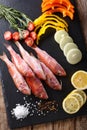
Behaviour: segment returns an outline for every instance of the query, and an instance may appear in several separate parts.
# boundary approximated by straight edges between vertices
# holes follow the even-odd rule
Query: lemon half
[[[87,72],[82,70],[78,70],[80,71],[77,71],[72,75],[71,80],[72,85],[79,90],[83,90],[87,89]]]

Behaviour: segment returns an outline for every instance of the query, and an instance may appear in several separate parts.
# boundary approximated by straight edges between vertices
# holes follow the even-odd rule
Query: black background
[[[11,128],[15,128],[25,126],[48,122],[60,120],[73,117],[87,114],[87,103],[84,105],[78,113],[71,115],[68,114],[63,111],[62,106],[62,101],[67,94],[72,90],[74,89],[72,85],[71,84],[70,79],[73,73],[78,70],[82,69],[87,71],[87,62],[86,49],[82,32],[76,8],[75,9],[75,16],[73,21],[72,22],[69,18],[65,18],[69,25],[69,32],[70,36],[74,39],[74,41],[78,46],[82,52],[83,56],[81,62],[76,65],[71,65],[67,62],[65,57],[64,57],[63,53],[56,42],[54,40],[54,32],[50,34],[47,37],[46,34],[40,42],[39,47],[45,50],[52,56],[63,66],[67,73],[67,76],[65,77],[56,77],[60,80],[62,80],[63,87],[62,91],[55,91],[49,88],[44,84],[46,89],[49,96],[49,101],[52,100],[56,100],[56,101],[58,104],[59,105],[58,110],[55,114],[55,112],[51,112],[45,116],[38,116],[35,114],[31,117],[29,116],[25,119],[21,121],[16,119],[12,117],[11,112],[11,111],[16,105],[17,104],[24,104],[24,100],[23,99],[24,96],[21,92],[17,93],[17,90],[9,74],[5,63],[0,60],[0,64],[1,74],[2,84],[5,101],[7,114],[8,120],[8,122]],[[26,0],[28,1],[22,0],[13,0],[15,1],[9,0],[0,0],[0,4],[3,4],[9,6],[18,10],[26,14],[33,20],[40,16],[41,14],[41,0],[36,0],[38,1],[32,0]],[[12,30],[13,31],[9,26],[9,24],[3,19],[1,19],[0,22],[0,53],[1,55],[4,50],[10,59],[10,56],[8,52],[7,52],[3,46],[3,42],[4,44],[6,42],[3,37],[4,32],[8,30]],[[38,101],[40,100],[36,98],[32,95],[28,97],[26,97],[27,102],[30,102],[31,97],[33,105],[36,101]],[[15,49],[18,53],[18,51],[15,45],[14,44],[9,42]],[[72,2],[75,6],[76,5],[74,1],[72,0]],[[28,49],[29,52],[32,50]],[[63,16],[59,14],[61,17]]]

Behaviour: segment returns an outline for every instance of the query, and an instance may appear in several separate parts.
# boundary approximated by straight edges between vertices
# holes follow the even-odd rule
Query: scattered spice
[[[57,111],[58,104],[55,100],[53,101],[47,101],[43,103],[43,102],[39,104],[38,109],[42,110],[42,111],[46,110],[47,111]]]

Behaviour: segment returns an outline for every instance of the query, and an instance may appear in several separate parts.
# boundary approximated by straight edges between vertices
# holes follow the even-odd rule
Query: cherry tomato
[[[29,35],[29,31],[28,30],[24,30],[22,31],[23,39],[26,39]]]
[[[34,43],[34,42],[33,38],[29,37],[28,37],[25,39],[25,43],[29,46],[31,47]]]
[[[30,31],[33,31],[35,27],[33,22],[29,22],[28,25],[27,29]]]
[[[32,37],[35,41],[37,37],[37,36],[36,32],[32,31],[31,33],[30,31],[30,37]]]
[[[19,32],[14,32],[12,35],[13,40],[18,41],[20,39]]]
[[[10,31],[6,31],[4,34],[4,39],[7,40],[11,40],[12,38],[12,33]]]

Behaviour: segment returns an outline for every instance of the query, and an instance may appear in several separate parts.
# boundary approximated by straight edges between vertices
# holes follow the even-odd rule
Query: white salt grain
[[[12,111],[12,115],[14,115],[17,120],[19,119],[23,119],[27,117],[29,113],[28,108],[23,105],[17,105],[16,108],[15,107]]]

